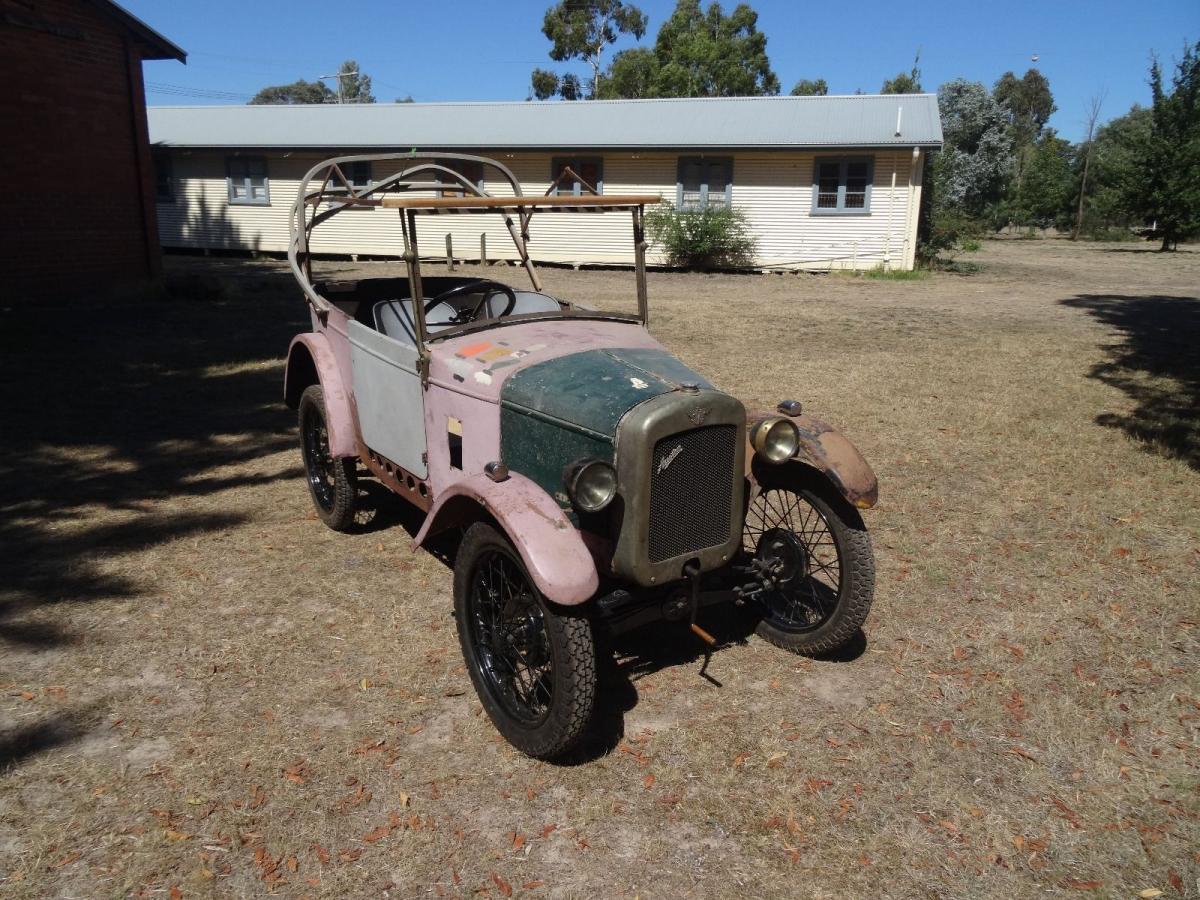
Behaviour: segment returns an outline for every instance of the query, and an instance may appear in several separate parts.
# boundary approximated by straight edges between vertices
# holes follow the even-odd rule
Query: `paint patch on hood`
[[[656,396],[676,390],[686,381],[701,387],[712,387],[708,381],[663,350],[618,348],[582,351],[531,365],[509,376],[501,388],[501,403],[506,408],[571,425],[611,439],[621,417],[632,407]]]

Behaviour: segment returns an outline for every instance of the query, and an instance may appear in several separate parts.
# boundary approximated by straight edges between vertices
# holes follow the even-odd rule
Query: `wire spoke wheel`
[[[357,505],[357,480],[355,460],[334,457],[331,449],[323,391],[320,385],[311,385],[302,394],[299,405],[299,423],[301,451],[307,485],[318,515],[325,524],[338,531],[347,531],[353,527]]]
[[[592,717],[597,681],[594,638],[589,620],[567,608],[551,605],[534,584],[512,544],[492,524],[481,522],[472,525],[464,535],[455,560],[454,601],[459,641],[475,691],[496,728],[516,748],[533,757],[549,760],[565,754],[581,740]]]
[[[762,617],[757,630],[767,639],[794,652],[816,654],[829,652],[849,640],[864,622],[873,596],[874,564],[869,538],[855,509],[826,492],[788,484],[763,485],[749,503],[743,534],[743,553],[763,564],[770,577],[759,597]]]
[[[306,411],[302,425],[302,447],[309,486],[317,503],[326,510],[332,509],[334,504],[335,482],[334,459],[330,451],[327,428],[320,410],[311,405]]]
[[[546,719],[553,699],[553,662],[545,619],[536,597],[523,572],[509,554],[494,548],[482,555],[477,562],[470,600],[470,634],[489,689],[510,715],[526,724],[537,725]]]

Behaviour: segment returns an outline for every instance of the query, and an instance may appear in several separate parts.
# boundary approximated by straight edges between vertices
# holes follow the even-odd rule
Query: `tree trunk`
[[[1077,241],[1081,230],[1085,204],[1087,180],[1092,150],[1092,143],[1089,141],[1087,152],[1085,156],[1085,162],[1082,175],[1079,201],[1075,226],[1071,236],[1071,241]]]
[[[1089,110],[1087,134],[1087,148],[1081,182],[1079,202],[1075,226],[1071,236],[1072,241],[1077,241],[1081,230],[1085,203],[1088,172],[1093,151],[1096,126],[1104,98],[1104,93],[1092,97],[1089,103]]]
[[[1170,252],[1175,249],[1172,245],[1172,235],[1168,232],[1164,232],[1163,241],[1159,252]]]

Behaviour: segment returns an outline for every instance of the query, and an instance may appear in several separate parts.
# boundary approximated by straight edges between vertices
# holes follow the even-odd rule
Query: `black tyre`
[[[330,451],[323,391],[320,385],[312,385],[303,392],[299,405],[299,427],[302,453],[308,487],[318,515],[327,526],[338,531],[347,531],[354,525],[357,503],[357,480],[355,459],[334,458]]]
[[[515,747],[533,758],[552,759],[571,751],[584,735],[591,720],[595,699],[597,678],[595,645],[589,620],[555,608],[541,596],[510,543],[490,525],[478,522],[467,531],[457,553],[454,576],[454,598],[458,635],[468,671],[482,705],[501,734]]]
[[[761,637],[784,649],[806,656],[827,655],[855,638],[870,611],[874,587],[874,562],[870,539],[857,511],[837,495],[814,485],[785,483],[764,485],[757,490],[750,503],[743,538],[743,550],[754,558],[772,561],[775,568],[775,585],[760,596],[761,617],[756,630]]]

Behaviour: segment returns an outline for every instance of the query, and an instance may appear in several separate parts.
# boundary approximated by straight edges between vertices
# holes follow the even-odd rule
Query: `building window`
[[[436,159],[435,163],[461,175],[482,191],[484,184],[483,164],[477,161],[453,159]],[[441,184],[453,185],[458,183],[445,173],[435,172],[436,181]],[[441,197],[464,197],[464,191],[460,189],[447,189],[440,192]]]
[[[677,208],[688,210],[727,207],[731,201],[732,174],[733,162],[731,157],[680,157],[678,161],[677,180]]]
[[[156,201],[160,203],[170,203],[174,201],[174,182],[172,176],[171,158],[167,155],[162,153],[157,153],[152,156],[155,176],[155,189]]]
[[[266,160],[261,157],[232,157],[227,160],[227,174],[228,200],[230,204],[270,205]]]
[[[554,158],[552,162],[551,181],[555,186],[552,192],[555,195],[581,195],[594,193],[603,195],[603,160],[598,157],[576,157],[572,158]],[[568,175],[559,181],[568,167],[577,177],[573,179]]]
[[[372,173],[370,160],[338,164],[340,169],[353,188],[358,191],[370,186]],[[343,187],[339,182],[336,186]]]
[[[370,161],[358,161],[356,162],[346,162],[337,164],[343,176],[349,183],[354,192],[358,192],[372,185],[372,166]],[[339,193],[346,193],[346,185],[331,172],[327,189]],[[373,210],[373,206],[352,205],[331,201],[329,206],[352,210]]]
[[[849,157],[831,158],[817,158],[814,169],[812,213],[816,215],[825,214],[869,214],[871,190],[873,177],[873,157]]]

